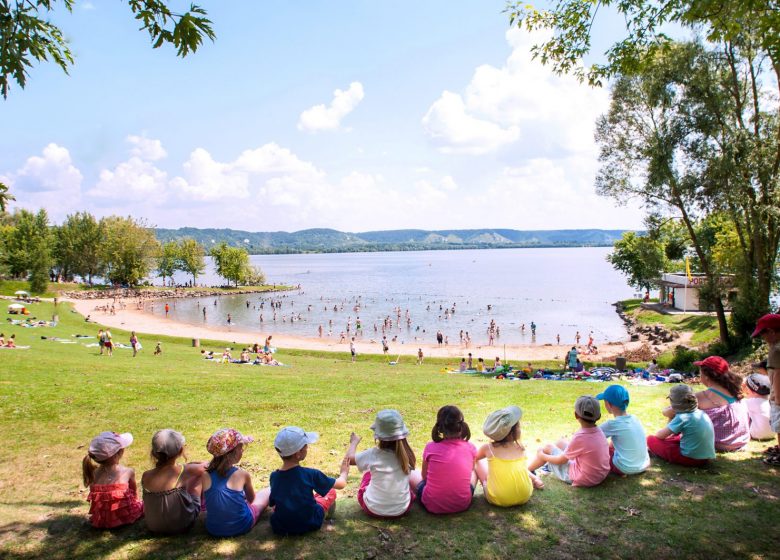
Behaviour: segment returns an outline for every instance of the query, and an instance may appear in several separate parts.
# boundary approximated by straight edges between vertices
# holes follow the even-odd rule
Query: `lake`
[[[358,316],[362,324],[361,338],[381,340],[383,323],[389,318],[393,324],[386,332],[389,341],[394,337],[406,343],[421,341],[433,343],[439,329],[452,345],[460,342],[460,331],[468,332],[474,344],[487,343],[490,320],[500,329],[496,344],[555,343],[558,334],[562,344],[573,344],[577,330],[581,333],[583,345],[592,331],[596,343],[626,339],[626,331],[612,304],[637,294],[605,259],[611,248],[509,249],[251,256],[251,263],[264,271],[269,283],[300,285],[300,290],[261,295],[227,296],[200,301],[185,299],[170,301],[172,319],[190,323],[226,326],[229,313],[232,327],[316,338],[321,324],[325,335],[338,338],[341,332],[355,333]],[[207,273],[197,279],[199,284],[216,285],[224,283],[215,273],[209,259]],[[147,311],[164,315],[163,303],[147,304]],[[531,337],[530,322],[537,324],[536,338]],[[188,281],[185,275],[177,275],[176,282]]]

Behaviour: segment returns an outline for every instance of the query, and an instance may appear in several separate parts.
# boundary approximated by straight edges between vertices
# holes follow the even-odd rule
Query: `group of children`
[[[142,499],[138,498],[134,470],[120,465],[124,451],[133,441],[132,435],[104,432],[92,440],[83,462],[83,480],[89,488],[90,523],[97,528],[113,528],[132,523],[145,515],[148,528],[154,533],[173,534],[190,530],[202,511],[206,511],[205,529],[214,536],[236,536],[250,531],[266,508],[273,507],[269,524],[276,535],[297,535],[319,529],[336,506],[336,490],[345,488],[351,465],[363,473],[357,495],[358,506],[369,516],[390,519],[405,515],[416,501],[431,514],[453,514],[469,509],[478,482],[489,504],[504,507],[523,505],[544,482],[537,474],[548,472],[572,486],[597,486],[612,472],[620,476],[640,474],[650,465],[650,454],[679,465],[704,466],[720,451],[738,451],[750,438],[767,439],[780,432],[780,412],[776,376],[780,360],[780,314],[761,317],[753,336],[761,336],[771,349],[767,363],[759,364],[770,376],[757,372],[743,381],[729,371],[726,361],[714,355],[697,363],[705,390],[695,394],[687,384],[673,385],[668,396],[671,405],[663,411],[669,424],[647,438],[639,419],[627,412],[631,397],[625,387],[611,384],[598,396],[580,396],[574,404],[574,418],[580,426],[571,439],[546,444],[530,459],[522,442],[521,409],[513,405],[489,414],[481,430],[491,441],[477,449],[471,442],[471,430],[457,406],[443,406],[439,411],[418,470],[416,455],[406,439],[410,432],[398,410],[380,410],[371,426],[376,446],[358,453],[361,438],[353,432],[337,478],[332,478],[317,470],[301,466],[318,434],[287,426],[279,431],[273,444],[283,464],[270,475],[270,487],[256,492],[250,474],[238,467],[246,446],[254,440],[231,428],[220,429],[209,438],[206,448],[213,458],[207,463],[178,463],[184,455],[184,435],[171,429],[159,430],[152,439],[151,454],[156,466],[142,475]],[[780,456],[780,440],[767,450],[767,462]],[[601,415],[600,399],[612,418],[598,426]]]

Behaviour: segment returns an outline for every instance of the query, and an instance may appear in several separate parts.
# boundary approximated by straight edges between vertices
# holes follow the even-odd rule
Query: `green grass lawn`
[[[626,300],[622,302],[626,312],[634,315],[638,323],[648,325],[661,325],[671,330],[678,331],[687,331],[692,333],[691,343],[697,345],[715,342],[719,337],[717,318],[711,315],[689,314],[666,315],[653,310],[641,308],[642,299]]]
[[[758,459],[765,444],[751,443],[748,452],[721,456],[707,469],[687,469],[656,462],[645,475],[624,479],[612,477],[595,489],[574,489],[550,477],[525,507],[502,509],[487,505],[479,489],[469,512],[447,517],[432,516],[415,506],[407,517],[393,522],[370,519],[362,514],[355,498],[360,475],[353,469],[348,488],[340,493],[336,518],[317,533],[297,538],[275,538],[270,531],[267,512],[247,536],[220,540],[208,537],[201,521],[187,536],[162,538],[150,536],[142,521],[129,528],[100,532],[86,525],[86,493],[80,483],[80,463],[90,439],[102,430],[131,431],[137,440],[127,451],[123,462],[141,472],[150,467],[149,442],[154,431],[169,426],[186,434],[190,460],[206,460],[205,440],[216,429],[229,425],[258,438],[245,454],[241,465],[252,473],[256,488],[266,485],[270,474],[280,463],[271,445],[279,426],[292,424],[320,432],[321,440],[311,448],[305,464],[335,476],[351,430],[363,435],[362,449],[372,441],[369,428],[376,411],[389,406],[401,410],[411,430],[410,442],[420,458],[440,405],[458,404],[471,426],[475,444],[486,440],[479,429],[489,411],[514,403],[523,409],[523,441],[532,453],[541,442],[571,434],[576,428],[572,406],[577,395],[598,393],[606,385],[581,382],[527,381],[510,382],[440,373],[445,361],[416,366],[411,361],[392,368],[381,357],[350,364],[347,355],[280,351],[278,358],[293,367],[277,368],[216,364],[203,360],[187,339],[141,335],[145,350],[134,360],[130,350],[117,349],[113,358],[99,356],[96,348],[43,340],[40,336],[94,335],[98,328],[60,304],[57,328],[0,327],[5,334],[16,333],[19,344],[32,346],[30,350],[0,351],[0,558],[207,558],[224,556],[254,558],[383,558],[400,556],[470,558],[669,558],[778,557],[780,488],[777,469],[764,466]],[[668,387],[631,388],[632,407],[650,433],[665,425],[660,414]],[[51,318],[53,305],[46,303],[29,306],[41,318]],[[127,343],[128,334],[114,329],[114,341]],[[163,341],[163,356],[151,355],[157,340]],[[217,350],[226,343],[202,341],[206,347]]]

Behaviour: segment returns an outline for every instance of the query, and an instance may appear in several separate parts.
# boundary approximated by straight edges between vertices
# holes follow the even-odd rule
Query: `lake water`
[[[189,323],[227,326],[227,315],[231,314],[231,327],[310,337],[318,337],[318,326],[323,325],[324,336],[339,338],[341,331],[355,333],[357,317],[362,322],[362,339],[381,339],[383,322],[389,317],[393,323],[386,336],[406,343],[421,342],[435,343],[435,334],[440,329],[452,345],[459,343],[461,330],[469,333],[474,345],[488,342],[487,327],[493,319],[500,330],[496,344],[553,343],[560,334],[562,344],[574,344],[575,332],[580,331],[584,345],[591,330],[597,343],[626,338],[626,332],[611,303],[636,294],[605,259],[610,248],[543,248],[539,249],[511,249],[251,256],[251,263],[262,268],[269,283],[300,285],[300,290],[270,294],[170,301],[171,318]],[[209,262],[208,272],[197,279],[199,284],[216,285],[223,283]],[[164,316],[164,305],[158,302],[146,310]],[[275,318],[270,302],[281,302]],[[535,341],[531,335],[530,322],[537,324]],[[175,279],[183,284],[188,278],[182,274]],[[445,310],[455,307],[455,313],[445,314]]]

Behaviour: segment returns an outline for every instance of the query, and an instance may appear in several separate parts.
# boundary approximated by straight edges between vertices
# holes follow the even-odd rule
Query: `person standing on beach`
[[[229,312],[227,315],[227,324],[230,325],[231,325],[232,319],[231,315]]]
[[[578,345],[580,344],[581,336],[578,330],[575,335],[575,339],[576,345]]]
[[[417,361],[417,365],[422,365],[424,357],[423,351],[422,348],[419,348],[418,350]]]
[[[387,356],[389,349],[388,342],[386,336],[382,336],[382,344],[383,354]]]
[[[356,362],[356,354],[355,337],[352,337],[350,343],[351,360],[353,364],[354,363]]]
[[[166,319],[169,315],[170,308],[168,303],[166,303],[164,308],[165,312]]]

